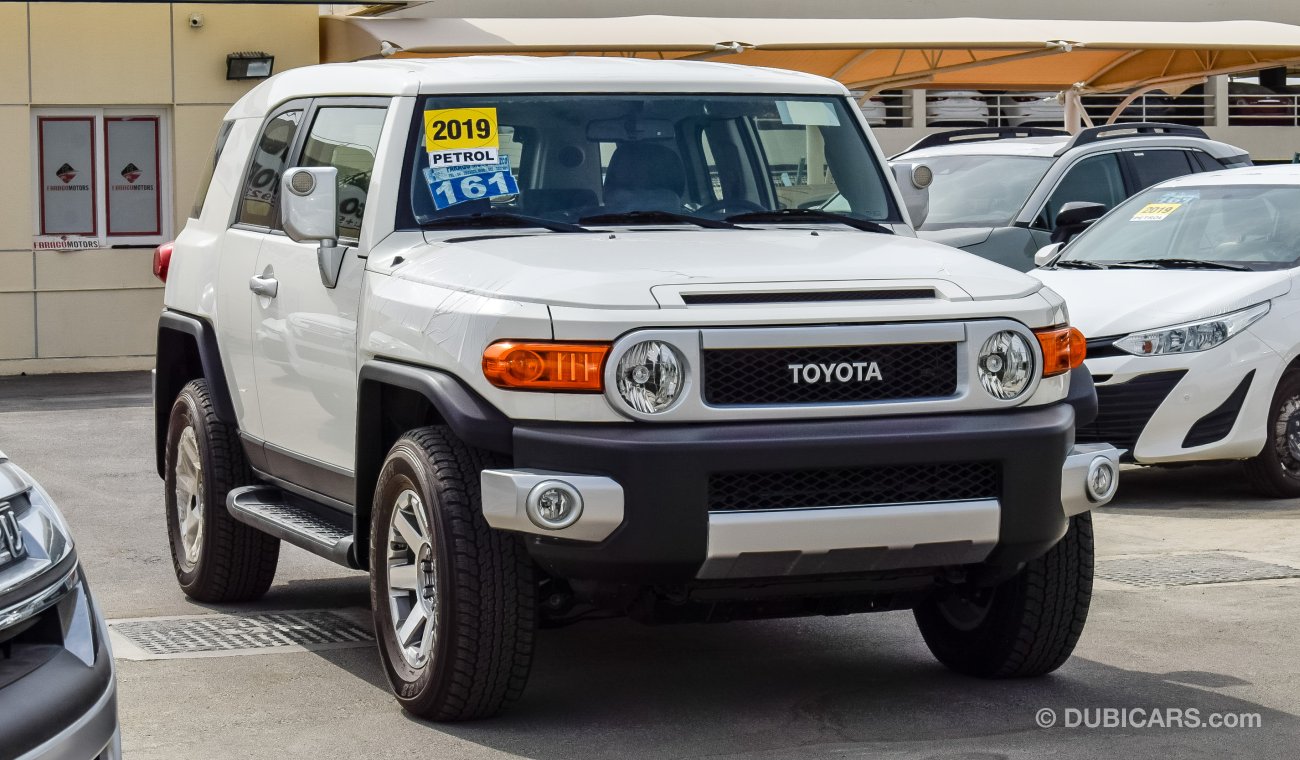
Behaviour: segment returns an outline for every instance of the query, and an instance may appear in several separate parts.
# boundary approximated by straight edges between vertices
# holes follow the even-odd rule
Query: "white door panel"
[[[251,350],[259,389],[264,435],[260,436],[268,443],[296,455],[349,471],[354,468],[353,452],[355,441],[357,312],[364,264],[351,249],[345,258],[338,284],[333,290],[322,285],[318,269],[315,245],[295,243],[283,234],[266,235],[255,270],[264,280],[274,279],[277,285],[274,299],[250,293],[246,279],[242,289],[254,303]]]
[[[214,326],[217,332],[222,360],[241,432],[257,438],[262,438],[263,427],[250,338],[253,321],[256,317],[256,305],[247,288],[248,279],[255,272],[265,233],[241,228],[231,228],[225,231],[220,247]]]

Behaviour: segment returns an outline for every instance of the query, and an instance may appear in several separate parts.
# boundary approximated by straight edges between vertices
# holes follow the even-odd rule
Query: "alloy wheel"
[[[418,494],[411,490],[404,490],[397,497],[391,514],[388,539],[386,584],[391,626],[396,636],[398,648],[407,664],[413,669],[420,670],[429,662],[436,642],[438,609],[437,590],[437,564],[433,548],[432,533],[424,506]]]
[[[181,551],[179,557],[182,567],[187,571],[193,570],[198,561],[204,532],[203,479],[202,463],[195,432],[193,426],[186,426],[178,440],[174,473],[174,485],[178,532]]]

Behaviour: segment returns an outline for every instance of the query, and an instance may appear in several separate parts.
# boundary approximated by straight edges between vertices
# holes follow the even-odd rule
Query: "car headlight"
[[[1205,351],[1222,344],[1245,329],[1269,312],[1270,305],[1268,301],[1251,307],[1213,318],[1152,330],[1132,333],[1116,341],[1114,345],[1127,353],[1139,356],[1152,356]]]
[[[1034,357],[1029,342],[1017,332],[1005,330],[996,333],[987,339],[981,348],[977,363],[979,377],[982,387],[993,397],[1002,400],[1009,400],[1019,397],[1028,389],[1033,378]]]
[[[57,601],[61,589],[50,586],[57,581],[47,572],[60,565],[73,554],[73,542],[65,520],[46,492],[20,468],[8,461],[0,454],[0,596],[22,599],[16,603],[0,609],[0,641],[4,632]],[[26,598],[23,589],[32,589],[35,598]]]
[[[685,372],[685,362],[676,350],[666,342],[649,340],[634,345],[623,353],[618,362],[615,373],[615,384],[620,395],[632,409],[642,413],[653,414],[661,412],[672,406],[679,396],[684,386]]]

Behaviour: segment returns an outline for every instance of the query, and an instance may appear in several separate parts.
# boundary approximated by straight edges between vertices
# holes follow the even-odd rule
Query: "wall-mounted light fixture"
[[[227,63],[226,80],[265,79],[273,73],[274,56],[258,51],[247,51],[228,54]]]

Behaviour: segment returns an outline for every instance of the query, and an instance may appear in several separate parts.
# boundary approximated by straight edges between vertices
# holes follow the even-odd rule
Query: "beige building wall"
[[[31,3],[0,3],[0,137],[7,149],[0,151],[0,173],[10,189],[0,207],[0,374],[137,369],[152,367],[157,316],[162,304],[162,285],[151,275],[152,247],[74,251],[33,251],[37,194],[33,172],[32,110],[48,107],[144,107],[163,111],[170,170],[171,234],[179,231],[193,202],[196,183],[211,150],[217,127],[227,107],[257,83],[225,80],[226,54],[257,49],[275,56],[275,72],[318,62],[318,9],[313,5],[254,5],[203,3]],[[191,27],[191,14],[201,14],[201,26]]]

